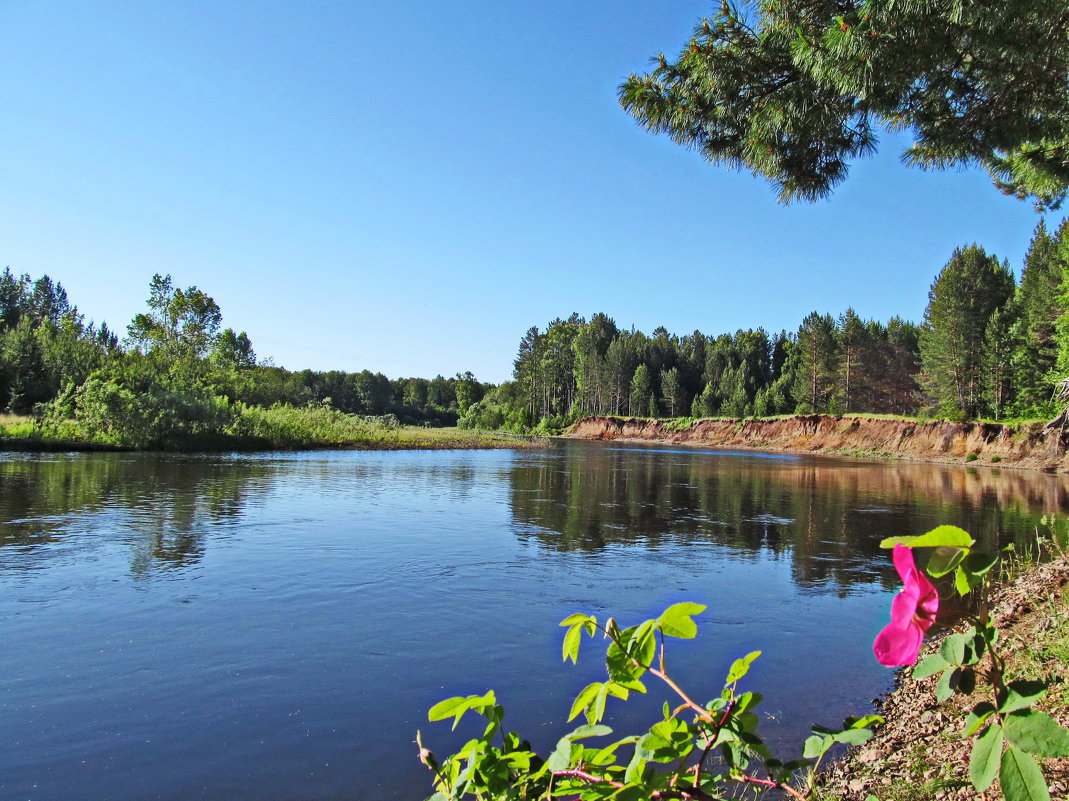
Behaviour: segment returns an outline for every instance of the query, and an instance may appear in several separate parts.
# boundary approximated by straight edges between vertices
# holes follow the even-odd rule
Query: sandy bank
[[[789,418],[758,420],[703,419],[677,430],[656,419],[601,416],[584,418],[577,421],[569,437],[581,439],[686,444],[710,447],[748,448],[794,452],[892,457],[943,462],[998,463],[1002,466],[1062,472],[1069,472],[1068,435],[1060,429],[1046,429],[1042,423],[1019,425],[971,422],[929,421],[822,415],[797,415]]]

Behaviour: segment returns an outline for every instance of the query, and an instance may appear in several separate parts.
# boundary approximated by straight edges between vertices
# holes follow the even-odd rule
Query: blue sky
[[[661,49],[674,54],[712,3],[683,1],[391,2],[206,2],[6,0],[0,17],[0,266],[60,280],[83,313],[120,331],[144,306],[152,273],[171,273],[177,286],[197,285],[220,303],[226,325],[248,332],[259,355],[291,369],[378,370],[392,377],[473,371],[482,381],[506,381],[521,334],[558,316],[605,312],[626,328],[715,333],[751,327],[794,329],[809,310],[838,314],[852,305],[862,317],[921,319],[932,279],[956,246],[975,242],[1009,261],[1017,272],[1038,217],[1029,204],[1003,197],[980,171],[923,172],[899,166],[903,140],[886,137],[878,157],[855,164],[850,179],[827,201],[783,207],[763,180],[705,164],[698,156],[639,128],[616,104],[616,86]]]

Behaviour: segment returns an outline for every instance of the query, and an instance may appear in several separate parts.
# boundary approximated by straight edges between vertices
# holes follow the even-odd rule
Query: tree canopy
[[[1033,197],[1040,208],[1057,208],[1069,187],[1069,6],[1067,0],[1002,0],[991,4],[960,0],[768,0],[738,9],[724,1],[718,16],[700,21],[689,41],[675,60],[660,54],[648,74],[632,74],[620,88],[620,102],[643,126],[699,151],[710,162],[751,170],[776,185],[782,202],[823,197],[848,176],[849,160],[875,151],[880,129],[911,131],[916,141],[902,154],[905,163],[930,169],[973,164],[986,168],[999,190],[1022,198]]]

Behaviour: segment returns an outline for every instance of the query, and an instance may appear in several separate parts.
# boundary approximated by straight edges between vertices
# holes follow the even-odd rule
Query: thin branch
[[[743,775],[730,777],[741,783],[751,783],[770,788],[776,788],[785,792],[790,796],[801,801],[806,801],[807,797],[789,785],[783,782],[779,782],[769,779],[762,779],[741,774]]]
[[[590,782],[607,784],[617,789],[622,789],[625,785],[619,782],[605,778],[596,776],[581,770],[569,770],[553,772],[553,777],[574,778],[578,778]]]
[[[713,717],[705,708],[694,702],[678,684],[662,671],[651,667],[647,667],[648,672],[666,683],[685,703],[690,708],[698,714],[702,719],[711,723],[715,722]]]

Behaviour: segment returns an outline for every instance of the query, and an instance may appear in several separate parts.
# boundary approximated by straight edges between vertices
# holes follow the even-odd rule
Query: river
[[[713,697],[732,659],[755,649],[764,651],[744,686],[766,693],[764,726],[777,746],[797,748],[810,723],[837,724],[847,715],[864,712],[893,678],[871,658],[870,641],[885,621],[897,581],[881,539],[955,522],[984,542],[1029,543],[1042,514],[1066,511],[1069,485],[1063,477],[1018,471],[564,441],[541,451],[332,452],[197,456],[144,454],[2,454],[0,469],[0,798],[38,801],[167,799],[412,801],[429,795],[428,775],[416,759],[414,732],[443,753],[472,731],[426,722],[426,709],[446,696],[495,690],[508,710],[506,723],[546,749],[569,727],[563,722],[575,692],[603,675],[603,644],[585,641],[578,667],[561,663],[559,620],[577,610],[635,623],[682,599],[705,603],[697,641],[672,644],[668,667],[695,696]],[[661,700],[655,694],[634,706],[610,703],[611,724],[625,734],[637,729]]]

